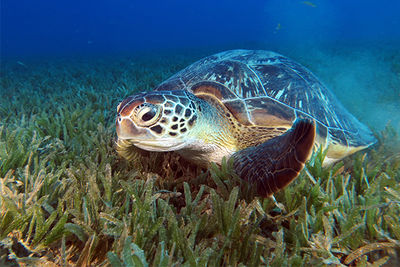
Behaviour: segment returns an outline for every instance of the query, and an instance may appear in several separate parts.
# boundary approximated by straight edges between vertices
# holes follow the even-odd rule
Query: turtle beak
[[[124,100],[118,105],[117,109],[116,126],[116,130],[118,139],[123,140],[130,140],[132,141],[148,137],[149,133],[145,129],[141,127],[137,127],[133,120],[131,116],[133,109],[144,102],[144,100],[140,98],[136,99],[133,95]]]
[[[147,133],[146,129],[141,129],[137,127],[136,126],[132,120],[128,117],[123,117],[119,114],[118,113],[116,120],[116,129],[117,135],[119,139],[133,139],[135,140],[143,138],[144,136],[148,136],[148,131]]]
[[[158,139],[153,136],[148,129],[139,127],[137,127],[129,117],[123,117],[118,113],[116,120],[116,130],[118,138],[118,141],[122,141],[123,144],[125,140],[130,144],[132,144],[139,148],[149,151],[154,151],[158,152],[165,151],[171,151],[178,150],[185,146],[185,142],[176,138],[170,138]]]

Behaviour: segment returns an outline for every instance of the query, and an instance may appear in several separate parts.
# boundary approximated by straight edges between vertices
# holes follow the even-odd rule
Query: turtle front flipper
[[[247,148],[237,152],[233,155],[234,159],[234,167],[238,175],[243,179],[255,185],[258,195],[266,197],[282,189],[292,182],[299,174],[312,151],[315,137],[315,125],[313,121],[303,119],[296,122],[291,129],[284,134],[271,139],[257,146]]]

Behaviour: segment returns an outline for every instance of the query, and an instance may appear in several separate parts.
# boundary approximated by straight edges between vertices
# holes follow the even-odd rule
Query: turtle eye
[[[146,103],[138,107],[138,109],[136,115],[136,119],[135,121],[138,126],[151,126],[155,124],[159,119],[161,114],[161,108],[158,106]]]

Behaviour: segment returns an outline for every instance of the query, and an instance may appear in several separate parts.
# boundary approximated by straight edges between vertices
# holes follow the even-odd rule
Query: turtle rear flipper
[[[268,196],[284,188],[298,176],[310,154],[314,145],[315,133],[315,124],[309,120],[298,120],[291,129],[282,135],[271,139],[257,146],[247,148],[237,152],[233,155],[234,159],[234,167],[238,175],[243,179],[256,185],[257,189],[257,194],[261,196]]]

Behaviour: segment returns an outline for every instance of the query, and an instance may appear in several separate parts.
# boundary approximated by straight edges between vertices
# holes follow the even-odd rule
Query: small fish
[[[18,61],[17,60],[17,64],[18,64],[22,66],[27,67],[26,64],[22,63],[24,62]]]
[[[312,7],[315,8],[318,6],[312,2],[308,1],[302,1],[301,3]]]
[[[274,34],[278,33],[278,32],[282,27],[280,23],[279,22],[275,28],[274,28],[273,32]]]

